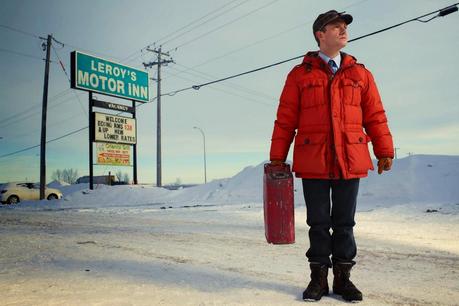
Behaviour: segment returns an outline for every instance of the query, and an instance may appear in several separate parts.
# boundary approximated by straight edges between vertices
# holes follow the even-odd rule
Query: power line
[[[66,47],[71,47],[68,49],[78,50],[84,52],[89,53],[93,55],[98,55],[117,60],[117,61],[122,62],[122,61],[120,58],[116,57],[111,54],[108,54],[93,50],[82,48],[79,47],[74,45],[63,42],[65,48]]]
[[[184,72],[194,68],[196,68],[217,60],[224,58],[241,51],[262,43],[292,31],[303,27],[309,23],[314,20],[310,20],[286,29],[270,36],[264,38],[243,46],[225,53],[212,58],[191,67],[183,71]],[[361,0],[363,1],[358,1],[343,8],[339,11],[345,10],[351,7],[357,6],[370,0]]]
[[[151,45],[158,43],[162,40],[168,38],[168,37],[177,33],[191,25],[192,25],[209,16],[216,12],[217,12],[226,7],[239,0],[233,0],[218,8],[212,11],[197,19],[196,19],[182,27],[166,35],[159,39],[154,42],[152,42],[144,47],[138,51],[136,51],[128,56],[123,60],[121,61],[126,62],[128,62],[133,61],[130,58],[135,55],[139,52],[142,52],[142,50],[147,48]],[[245,0],[247,1],[243,1],[244,3],[250,0]]]
[[[191,68],[195,68],[216,60],[226,57],[230,55],[246,49],[264,42],[289,32],[298,28],[300,28],[312,21],[310,20],[305,22],[277,33],[273,35],[246,45],[234,50],[225,53],[216,57],[210,59],[204,62],[194,66]],[[131,57],[146,48],[150,46],[147,45],[139,51],[134,52],[123,60],[121,61],[130,62],[139,58],[141,56]],[[341,11],[352,7],[357,6],[370,0],[362,0],[353,3],[349,5],[342,8]],[[159,43],[159,40],[151,43],[152,44]],[[194,22],[190,23],[191,24]]]
[[[71,132],[70,132],[64,135],[58,137],[51,140],[46,141],[46,143],[50,143],[61,139],[66,137],[80,132],[88,128],[88,126],[87,126]],[[0,156],[0,158],[2,158],[16,154],[35,148],[40,147],[40,143],[39,145],[37,145],[29,147],[13,152],[6,154]]]
[[[41,105],[37,104],[32,106],[21,112],[13,114],[8,117],[1,120],[0,121],[0,128],[7,126],[10,126],[14,124],[32,117],[38,114],[36,110],[40,111]],[[73,99],[72,97],[71,99],[67,99],[59,102],[56,104],[50,104],[49,110],[57,106],[69,101]],[[16,121],[12,123],[7,121],[11,121],[12,120]],[[60,98],[66,95],[61,95],[59,98]],[[57,100],[58,99],[54,99],[52,100]]]
[[[16,28],[7,25],[1,24],[0,23],[0,27],[7,29],[11,31],[12,31],[23,34],[24,35],[32,37],[39,39],[43,39],[43,38],[33,33],[29,32]]]
[[[454,4],[446,7],[432,12],[400,23],[356,38],[348,41],[350,42],[354,41],[377,34],[386,31],[413,21],[426,22],[438,17],[443,17],[451,13],[458,11],[457,6],[459,3]],[[192,89],[198,90],[202,87],[206,86],[248,74],[272,67],[278,65],[294,60],[298,59],[303,57],[305,55],[301,55],[293,58],[281,61],[268,65],[245,72],[234,75],[213,81],[198,85],[195,85],[166,93],[160,95],[163,96],[167,95],[172,96],[178,93]],[[88,126],[84,127],[64,135],[49,141],[47,143],[59,140],[88,128]],[[14,152],[10,153],[0,156],[1,158],[29,150],[38,147],[39,145],[34,146],[30,147]],[[438,15],[428,20],[422,20],[420,19],[436,13],[438,13]],[[154,101],[156,99],[151,99],[150,103]]]
[[[64,135],[55,138],[46,142],[46,143],[50,143],[64,138],[80,132],[86,129],[90,126],[86,126],[70,132]],[[16,151],[2,155],[0,157],[1,158],[7,157],[13,155],[29,150],[39,147],[41,145],[34,145],[36,146],[32,146]],[[155,98],[152,98],[149,102],[143,103],[139,105],[135,105],[135,108],[138,108],[146,104],[152,103],[156,100],[156,96]],[[119,112],[114,115],[117,115],[122,114],[122,112]],[[161,96],[164,96],[168,94],[165,94]]]
[[[277,106],[276,105],[264,102],[262,102],[258,100],[235,93],[234,92],[222,89],[221,88],[211,87],[211,89],[225,93],[229,95],[236,96],[240,98],[242,98],[246,101],[248,101],[252,102],[266,106],[273,107]],[[176,76],[177,78],[193,82],[193,80],[186,78],[182,76]]]
[[[160,43],[163,45],[168,43],[180,37],[207,23],[213,20],[242,5],[246,3],[251,0],[246,0],[232,7],[213,17],[193,27],[187,31],[180,34],[169,39],[164,42]]]
[[[415,18],[402,22],[392,26],[388,27],[382,29],[359,37],[349,40],[348,43],[362,39],[400,26],[413,21],[426,22],[430,21],[435,18],[439,17],[443,17],[451,13],[458,11],[457,6],[459,3],[454,4],[449,6]],[[186,90],[193,89],[198,90],[202,87],[221,82],[238,77],[249,74],[269,68],[297,59],[302,58],[306,55],[303,54],[298,56],[261,67],[248,71],[240,73],[223,78],[219,79],[209,82],[185,88],[176,92],[182,92]],[[422,20],[420,19],[430,15],[437,13],[439,14],[428,20]]]
[[[3,124],[7,121],[13,119],[17,119],[17,117],[34,109],[41,108],[41,104],[36,104],[22,111],[1,119],[0,120],[1,124]],[[68,88],[65,90],[60,92],[49,99],[49,101],[52,101],[57,100],[66,95],[69,93],[70,93],[70,88]]]
[[[101,55],[107,57],[119,60],[119,58],[117,58],[112,55],[107,54],[92,50],[81,48],[77,46],[63,42],[57,41],[54,37],[53,40],[54,41],[62,45],[63,49],[65,47],[69,47],[97,55]],[[45,40],[47,39],[36,34],[22,30],[17,28],[2,24],[0,24],[0,27],[31,37],[33,37],[41,40]],[[12,51],[14,52],[18,55],[22,55],[24,56],[31,57],[30,55],[26,54],[18,54],[18,52]],[[3,52],[8,52],[12,50],[2,49],[0,49],[1,52],[1,50],[6,50]]]
[[[248,16],[265,8],[280,0],[274,0],[270,2],[247,13],[220,26],[212,30],[200,35],[177,46],[168,50],[167,52],[172,51],[196,41],[204,37],[221,29]]]
[[[237,1],[238,0],[234,0],[210,12],[203,16],[188,23],[177,30],[173,31],[173,32],[166,35],[155,41],[150,43],[144,47],[139,50],[132,53],[123,59],[122,62],[126,62],[127,63],[132,61],[133,60],[138,58],[138,56],[132,59],[130,58],[145,49],[149,47],[151,46],[149,45],[154,45],[160,41],[168,37],[177,33],[191,25],[192,25],[201,20],[213,14],[214,13],[219,11],[229,5]]]
[[[54,47],[54,45],[52,45],[52,48],[59,61],[61,68],[67,78],[70,86],[71,80],[68,74],[62,61],[61,60],[57,51]],[[87,117],[88,115],[84,107],[83,106],[81,101],[79,97],[75,92],[76,91],[72,91],[75,96],[76,97],[81,108],[83,112]]]
[[[16,117],[28,112],[34,109],[41,108],[41,104],[36,104],[22,111],[1,119],[0,120],[1,124],[6,123],[4,122],[12,119],[16,119]],[[70,93],[70,88],[68,88],[65,90],[60,92],[54,96],[49,99],[49,101],[52,101],[57,100],[66,95],[69,93]]]
[[[40,57],[28,54],[13,50],[2,48],[0,48],[0,52],[3,52],[12,54],[25,57],[36,59],[42,61],[46,60],[45,59]],[[50,62],[54,63],[56,62],[52,61]]]
[[[231,85],[231,87],[244,92],[257,96],[264,98],[264,99],[278,101],[278,99],[274,97],[263,92],[258,91],[235,83],[228,82],[227,84]],[[177,64],[177,65],[188,69],[195,72],[199,75],[201,75],[201,78],[206,78],[209,80],[215,79],[216,77],[208,73],[205,73],[196,69],[192,67],[188,67],[184,65],[180,64]],[[190,73],[189,71],[185,73]]]
[[[40,133],[40,130],[36,129],[32,129],[32,132],[26,132],[15,134],[14,132],[13,134],[7,133],[4,134],[4,138],[8,137],[9,138],[13,138],[16,140],[20,138],[22,138],[33,135],[37,136],[37,133]],[[52,116],[50,121],[52,122],[48,123],[47,124],[48,129],[49,128],[61,125],[62,123],[72,121],[74,121],[70,119],[74,119],[80,116],[81,116],[81,114],[77,115],[71,114],[72,115],[66,117],[61,120],[54,122],[51,120],[59,117]],[[59,118],[61,118],[60,115]]]
[[[229,82],[228,83],[222,84],[222,85],[232,89],[246,93],[264,100],[274,101],[277,102],[277,99],[271,96],[265,94],[261,92],[254,90]],[[215,77],[211,75],[193,69],[190,70],[195,71],[198,73],[188,72],[190,71],[184,72],[193,76],[196,76],[202,79],[209,80],[215,79]],[[270,104],[262,103],[266,105],[272,106],[274,104]],[[176,77],[180,78],[177,74],[173,76]],[[177,71],[178,71],[178,69],[170,68]],[[183,65],[177,64],[183,67],[186,67]]]

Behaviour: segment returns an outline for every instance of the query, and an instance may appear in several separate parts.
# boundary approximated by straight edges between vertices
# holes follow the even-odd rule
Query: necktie
[[[338,69],[338,68],[334,60],[330,59],[328,62],[328,64],[330,67],[333,73],[334,75]]]

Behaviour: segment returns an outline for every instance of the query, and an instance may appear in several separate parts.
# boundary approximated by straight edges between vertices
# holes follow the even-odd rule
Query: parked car
[[[7,183],[0,187],[0,199],[1,203],[6,204],[15,204],[21,201],[26,200],[40,200],[40,188],[39,184],[23,182],[15,182],[13,183]],[[58,189],[45,187],[45,198],[49,200],[61,199],[63,195]]]

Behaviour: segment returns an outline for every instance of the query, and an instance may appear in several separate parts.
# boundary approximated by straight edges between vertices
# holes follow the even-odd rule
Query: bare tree
[[[123,178],[123,182],[127,183],[128,185],[130,178],[128,173],[124,173]]]
[[[55,170],[52,174],[52,179],[55,180],[59,181],[63,181],[62,172],[60,169]]]
[[[59,170],[61,174],[61,181],[63,181],[69,184],[74,184],[76,181],[78,177],[78,171],[75,169],[71,168],[69,169],[65,169],[61,171]]]
[[[118,182],[122,182],[123,180],[123,174],[121,170],[119,172],[118,170],[115,174]]]

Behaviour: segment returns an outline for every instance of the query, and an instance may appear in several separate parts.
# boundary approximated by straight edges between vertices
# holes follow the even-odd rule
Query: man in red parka
[[[291,144],[294,139],[293,167],[296,177],[302,178],[303,190],[306,204],[310,246],[306,254],[311,268],[311,280],[303,294],[303,300],[318,300],[329,292],[327,277],[329,268],[333,267],[333,292],[340,295],[347,301],[362,300],[362,294],[350,280],[350,270],[355,263],[356,247],[353,233],[354,219],[359,183],[359,179],[368,175],[368,170],[373,170],[373,165],[368,148],[368,142],[372,142],[374,154],[378,160],[378,174],[390,170],[394,154],[393,143],[382,102],[372,75],[369,71],[352,56],[340,51],[348,42],[347,26],[353,19],[351,15],[332,10],[318,16],[313,25],[313,34],[321,50],[307,53],[301,64],[294,67],[288,75],[280,100],[273,132],[270,154],[271,164],[279,164],[285,161]]]

